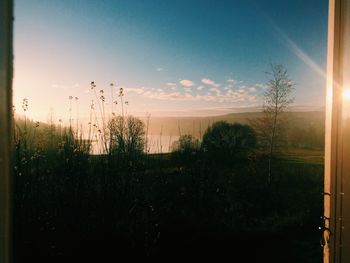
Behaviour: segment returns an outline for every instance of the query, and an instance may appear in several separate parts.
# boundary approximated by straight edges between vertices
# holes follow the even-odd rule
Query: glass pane
[[[16,123],[14,141],[15,203],[15,253],[17,260],[65,261],[72,258],[104,261],[110,256],[116,260],[125,256],[129,258],[166,258],[172,257],[202,259],[228,256],[253,262],[267,258],[273,262],[321,262],[322,252],[319,242],[322,233],[318,229],[323,211],[324,114],[328,0],[292,1],[200,1],[89,1],[17,0],[15,8],[15,62],[14,103]]]

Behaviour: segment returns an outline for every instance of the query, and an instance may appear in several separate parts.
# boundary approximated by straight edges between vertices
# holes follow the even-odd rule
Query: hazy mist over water
[[[180,137],[178,135],[174,136],[168,135],[149,135],[147,138],[147,152],[150,153],[154,154],[159,153],[168,153],[172,151],[172,147],[173,143],[177,141]],[[94,155],[99,154],[103,153],[103,149],[102,144],[96,141],[92,141],[92,151],[91,151]]]

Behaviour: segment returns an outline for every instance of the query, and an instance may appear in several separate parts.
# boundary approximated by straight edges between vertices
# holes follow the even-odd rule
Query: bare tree
[[[110,144],[110,153],[113,154],[133,156],[134,157],[143,152],[145,145],[145,126],[143,122],[137,118],[132,116],[122,117],[124,116],[118,116],[111,119],[109,123],[110,137],[111,135]]]
[[[268,182],[270,183],[272,178],[271,171],[271,164],[273,155],[276,147],[282,136],[284,125],[285,127],[286,121],[285,114],[283,114],[289,106],[293,103],[294,99],[291,94],[294,88],[294,84],[287,74],[287,70],[281,65],[272,64],[270,73],[271,77],[267,84],[267,89],[264,95],[263,116],[252,121],[252,124],[256,131],[261,144],[267,148],[268,148]]]

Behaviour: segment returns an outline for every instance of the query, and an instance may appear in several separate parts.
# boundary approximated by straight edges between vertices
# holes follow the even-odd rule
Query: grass
[[[86,159],[76,156],[73,162],[67,166],[57,164],[51,171],[42,163],[40,172],[26,174],[16,179],[16,197],[15,217],[17,262],[22,262],[26,259],[36,259],[62,262],[74,257],[80,260],[101,257],[106,258],[111,255],[115,258],[130,257],[165,259],[173,255],[195,257],[202,259],[220,253],[221,256],[233,253],[239,258],[256,253],[268,253],[271,262],[321,262],[321,251],[318,243],[320,234],[317,230],[322,209],[322,189],[323,169],[322,165],[296,162],[291,166],[284,162],[276,163],[274,169],[279,172],[275,183],[268,186],[264,177],[265,161],[259,159],[254,162],[237,163],[232,167],[219,167],[206,164],[199,160],[189,166],[179,166],[172,161],[170,155],[155,155],[150,157],[146,164],[140,163],[135,166],[116,167],[106,163],[107,157],[97,156]],[[57,159],[46,161],[50,167]],[[309,254],[315,254],[314,258],[308,258]]]
[[[309,149],[311,148],[288,148],[281,152],[277,154],[281,156],[290,162],[301,163],[312,164],[316,164],[323,165],[324,163],[324,150],[319,148]]]

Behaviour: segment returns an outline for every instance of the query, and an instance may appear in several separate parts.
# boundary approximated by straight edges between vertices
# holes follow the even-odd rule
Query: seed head
[[[117,96],[121,97],[124,96],[124,90],[121,86],[119,90],[119,95]]]
[[[22,109],[25,111],[29,110],[28,109],[28,99],[26,98],[24,98],[22,102]]]

